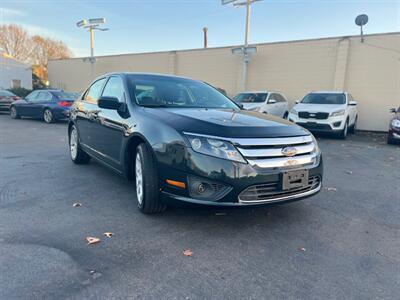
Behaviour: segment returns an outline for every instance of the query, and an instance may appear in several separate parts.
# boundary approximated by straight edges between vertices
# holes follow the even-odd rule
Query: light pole
[[[106,28],[101,28],[100,26],[106,22],[105,18],[93,18],[91,19],[83,19],[80,21],[76,23],[77,27],[82,28],[86,28],[89,30],[90,36],[90,58],[88,59],[91,64],[91,76],[93,80],[93,66],[96,61],[95,57],[94,56],[94,30],[106,31],[110,29]],[[86,59],[83,60],[86,61]]]
[[[236,2],[239,0],[221,0],[223,5],[231,3],[236,7],[246,6],[246,14],[245,35],[244,46],[232,49],[232,54],[238,54],[243,56],[242,78],[241,87],[241,91],[245,91],[247,87],[247,75],[248,65],[251,59],[251,55],[257,52],[257,48],[255,46],[249,47],[250,26],[251,10],[251,5],[255,2],[263,0],[246,0],[243,2]]]

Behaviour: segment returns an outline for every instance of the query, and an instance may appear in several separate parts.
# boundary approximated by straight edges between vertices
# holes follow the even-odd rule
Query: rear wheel
[[[70,131],[69,138],[70,155],[72,160],[75,164],[85,164],[89,162],[91,158],[90,157],[87,153],[83,151],[79,143],[79,137],[78,132],[75,126],[73,125]]]
[[[346,139],[348,132],[348,120],[347,120],[342,131],[339,134],[339,138],[344,139]]]
[[[12,119],[19,119],[20,117],[20,115],[19,115],[17,110],[15,106],[11,106],[10,111],[10,115]]]
[[[54,122],[54,118],[51,110],[49,109],[45,109],[43,112],[43,118],[45,122],[49,124]]]
[[[159,197],[158,184],[158,177],[156,168],[154,160],[151,153],[146,144],[143,143],[138,145],[135,158],[135,171],[136,193],[139,208],[141,212],[148,214],[160,213],[166,209],[166,205],[160,201]]]

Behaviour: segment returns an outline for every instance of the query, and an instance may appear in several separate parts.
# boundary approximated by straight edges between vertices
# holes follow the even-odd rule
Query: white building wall
[[[0,89],[8,89],[13,87],[13,80],[21,80],[21,88],[32,89],[32,70],[29,65],[24,64],[4,55],[0,53]]]

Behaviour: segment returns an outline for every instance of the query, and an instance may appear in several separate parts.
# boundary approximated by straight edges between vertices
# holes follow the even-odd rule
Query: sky
[[[84,18],[105,17],[109,31],[95,33],[95,55],[105,55],[200,48],[204,45],[202,28],[206,26],[209,30],[209,47],[216,47],[243,44],[245,23],[245,8],[236,8],[231,5],[221,5],[221,0],[99,0],[95,1],[91,0],[0,0],[0,24],[19,24],[31,33],[44,35],[64,41],[77,57],[90,56],[89,33],[83,29],[76,27],[76,22]],[[250,43],[272,42],[338,36],[359,35],[359,29],[354,22],[356,15],[364,13],[369,16],[369,21],[364,30],[365,34],[400,31],[400,0],[263,0],[252,4]]]

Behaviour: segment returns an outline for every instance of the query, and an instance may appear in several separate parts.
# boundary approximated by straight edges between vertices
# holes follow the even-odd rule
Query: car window
[[[263,102],[267,99],[268,93],[241,93],[237,95],[236,95],[233,100],[237,102],[244,103],[259,103]]]
[[[0,97],[13,97],[16,95],[6,90],[0,90]]]
[[[271,93],[269,98],[268,101],[274,99],[272,100],[276,100],[276,102],[279,102],[279,98],[278,94],[274,93]]]
[[[51,101],[52,99],[52,95],[48,92],[44,91],[40,91],[38,94],[38,96],[32,101]]]
[[[25,97],[25,99],[30,100],[28,101],[32,101],[38,96],[39,92],[38,91],[34,91],[32,92]]]
[[[286,102],[286,99],[280,94],[276,93],[275,96],[276,94],[276,98],[277,102]]]
[[[97,100],[98,100],[101,94],[102,88],[106,80],[107,79],[103,78],[93,83],[85,95],[85,99],[84,100],[90,103],[97,104]]]
[[[76,93],[62,92],[53,92],[53,96],[54,94],[58,99],[63,100],[68,100],[72,101],[79,97],[79,95],[74,94]]]
[[[124,102],[124,87],[122,79],[119,77],[114,76],[109,78],[103,91],[102,96],[109,97],[113,97],[117,98],[120,102]]]

